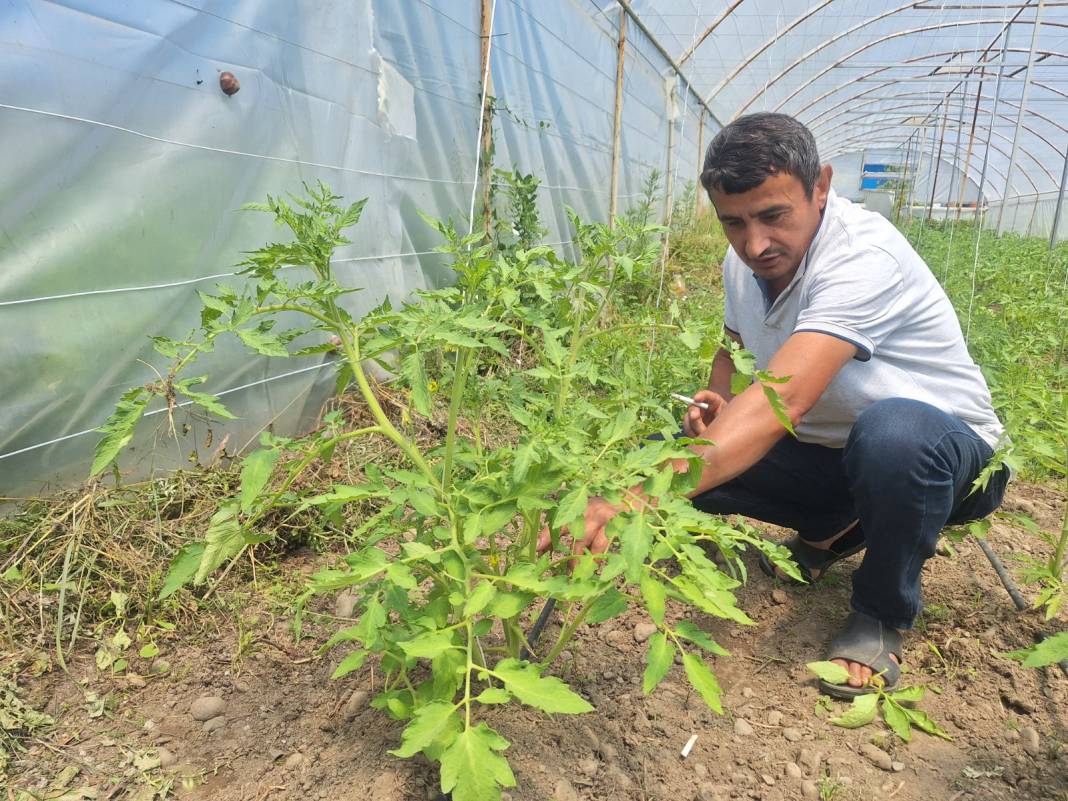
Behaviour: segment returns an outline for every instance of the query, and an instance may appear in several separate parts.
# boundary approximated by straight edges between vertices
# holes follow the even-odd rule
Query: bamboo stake
[[[488,102],[483,102],[481,119],[481,147],[480,176],[483,211],[483,221],[486,238],[490,238],[492,231],[492,220],[491,197],[493,170],[492,156],[493,152],[492,127],[493,113]],[[491,0],[481,0],[481,25],[480,40],[481,44],[480,69],[482,96],[487,98],[492,90],[492,80],[489,61],[489,52],[492,30]]]

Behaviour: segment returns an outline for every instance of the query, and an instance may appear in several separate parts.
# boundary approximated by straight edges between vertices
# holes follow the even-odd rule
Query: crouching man
[[[849,670],[848,685],[822,687],[839,698],[869,691],[873,673],[888,687],[898,681],[903,631],[910,628],[921,609],[921,570],[944,526],[989,515],[1001,503],[1008,474],[1000,470],[982,491],[972,492],[972,483],[989,460],[1003,432],[982,374],[969,356],[954,309],[925,263],[890,222],[838,196],[831,188],[831,166],[821,166],[813,137],[804,125],[785,115],[760,113],[740,118],[722,130],[708,147],[701,178],[731,246],[723,263],[726,335],[755,354],[757,367],[790,380],[776,385],[796,430],[796,439],[787,435],[758,384],[732,396],[733,363],[725,350],[714,358],[709,387],[695,394],[709,409],[689,408],[683,431],[716,444],[696,448],[706,463],[692,500],[697,509],[718,514],[738,513],[797,531],[787,544],[807,581],[817,582],[834,562],[863,550],[863,559],[853,575],[852,609],[825,656]],[[585,533],[573,545],[599,553],[609,547],[603,527],[621,508],[593,498],[585,514]],[[764,559],[761,566],[771,575],[776,570]]]

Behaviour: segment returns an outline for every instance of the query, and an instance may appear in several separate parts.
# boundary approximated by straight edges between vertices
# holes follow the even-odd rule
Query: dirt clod
[[[657,630],[656,624],[651,622],[639,622],[634,628],[633,635],[635,642],[642,643],[649,639]]]
[[[204,722],[203,727],[203,731],[206,733],[212,732],[225,726],[226,722],[226,718],[222,715],[218,715]]]
[[[1038,756],[1041,752],[1041,739],[1037,731],[1033,727],[1027,726],[1020,730],[1020,735],[1022,746],[1025,752],[1032,756]]]
[[[785,776],[792,779],[799,779],[803,778],[803,772],[800,766],[793,762],[787,762],[784,769]]]
[[[779,588],[772,590],[771,597],[774,603],[780,605],[786,604],[788,602],[789,598],[788,594],[783,590]]]
[[[353,692],[346,701],[342,711],[343,716],[346,721],[352,721],[368,704],[369,698],[369,694],[366,690],[358,689]]]
[[[750,736],[754,734],[754,728],[749,722],[741,718],[737,718],[734,723],[734,733],[739,736]]]
[[[221,698],[217,696],[204,696],[195,700],[190,707],[190,714],[194,720],[205,722],[222,715],[226,707],[226,702]]]

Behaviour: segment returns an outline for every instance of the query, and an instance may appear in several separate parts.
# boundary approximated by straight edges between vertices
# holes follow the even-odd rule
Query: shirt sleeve
[[[863,362],[869,360],[887,336],[892,333],[902,320],[903,277],[900,266],[890,254],[878,248],[869,248],[846,253],[823,265],[810,277],[809,286],[793,332],[820,332],[848,341],[858,349],[857,358]]]
[[[735,334],[740,334],[736,318],[734,292],[734,282],[731,278],[730,257],[729,250],[722,263],[722,282],[724,289],[724,327]]]

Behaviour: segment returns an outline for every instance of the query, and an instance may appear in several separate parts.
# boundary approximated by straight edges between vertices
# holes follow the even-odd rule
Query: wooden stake
[[[491,105],[488,99],[492,91],[492,78],[488,62],[491,31],[491,0],[481,0],[481,32],[480,83],[485,82],[481,87],[483,95],[487,100],[483,105],[481,124],[480,182],[483,207],[483,221],[486,238],[490,238],[492,231],[491,193],[493,176],[493,165],[492,116]]]
[[[694,209],[695,215],[701,210],[702,206],[703,187],[700,180],[700,176],[703,170],[704,150],[703,144],[704,122],[704,114],[702,110],[699,115],[698,150],[697,169],[696,173],[697,177],[695,192],[695,202]]]
[[[618,207],[618,194],[619,172],[621,153],[621,133],[623,86],[627,16],[625,11],[621,9],[617,47],[617,64],[615,94],[613,138],[611,173],[609,213],[609,226],[614,228]]]

